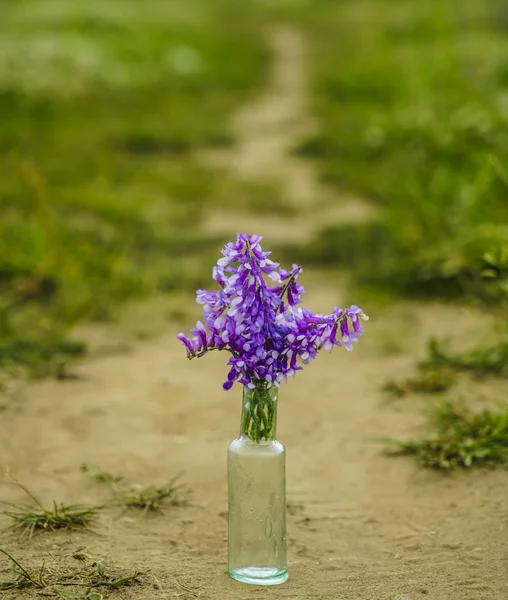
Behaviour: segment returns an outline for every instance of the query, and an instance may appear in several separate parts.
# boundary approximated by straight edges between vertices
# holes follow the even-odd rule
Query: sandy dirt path
[[[88,359],[74,369],[82,378],[64,382],[47,381],[25,385],[0,414],[0,464],[7,467],[47,503],[53,501],[107,503],[110,493],[79,472],[84,462],[124,476],[129,483],[164,483],[180,470],[192,493],[192,505],[145,517],[108,508],[100,519],[96,534],[45,534],[21,544],[12,535],[1,533],[0,544],[33,569],[49,556],[63,562],[78,547],[125,570],[148,570],[143,585],[120,590],[109,597],[144,600],[168,598],[234,600],[281,598],[296,600],[504,600],[508,599],[508,477],[505,471],[481,472],[447,477],[418,471],[410,460],[388,458],[382,454],[383,438],[413,435],[421,422],[421,401],[410,399],[388,403],[378,388],[387,377],[409,374],[429,335],[458,334],[466,341],[477,333],[478,314],[450,307],[405,305],[383,310],[364,306],[373,315],[365,338],[352,354],[336,352],[322,357],[280,391],[279,437],[287,447],[289,517],[288,530],[290,582],[271,590],[234,583],[226,574],[227,519],[226,447],[239,428],[240,390],[224,393],[220,387],[226,373],[222,355],[211,355],[197,362],[188,362],[175,336],[181,327],[168,324],[157,338],[133,344],[128,352]],[[288,150],[300,134],[299,123],[305,123],[305,48],[301,37],[293,30],[274,31],[275,58],[272,82],[262,96],[237,115],[236,126],[240,141],[232,168],[243,177],[256,177],[259,169],[272,168],[287,184],[287,194],[304,207],[294,235],[320,224],[322,216],[313,218],[312,198],[331,193],[319,186],[311,166],[289,156]],[[353,302],[345,290],[317,274],[303,280],[310,290],[306,303],[318,310]],[[279,235],[272,223],[249,221],[239,214],[236,220],[211,224],[229,234],[245,228],[266,234],[267,246]],[[0,499],[8,501],[25,501],[23,493],[7,481],[0,481]],[[1,599],[36,597],[33,591],[0,592]],[[387,337],[400,343],[401,353],[388,352]],[[8,563],[0,558],[0,577],[7,577]],[[108,329],[101,335],[116,336]]]
[[[313,123],[308,114],[307,72],[306,65],[308,57],[303,37],[295,28],[279,27],[271,32],[274,61],[270,79],[266,90],[238,111],[232,121],[238,142],[233,150],[215,151],[206,155],[206,160],[231,171],[235,177],[249,181],[273,182],[280,186],[282,196],[289,206],[297,209],[297,216],[259,215],[252,214],[246,215],[240,205],[233,210],[212,210],[205,226],[208,232],[229,234],[236,232],[239,224],[248,223],[251,231],[261,231],[268,239],[293,241],[307,241],[324,225],[339,220],[343,223],[362,221],[375,213],[372,207],[351,194],[343,194],[338,203],[336,196],[326,187],[319,184],[313,163],[295,154],[294,150],[304,135],[313,130]]]

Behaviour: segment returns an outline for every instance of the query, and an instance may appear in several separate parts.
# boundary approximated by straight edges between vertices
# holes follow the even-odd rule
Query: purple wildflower
[[[344,346],[346,350],[352,350],[352,343],[357,342],[363,331],[359,319],[369,319],[355,304],[345,310],[335,307],[330,315],[313,314],[310,310],[299,306],[304,289],[297,281],[302,269],[297,265],[293,265],[291,271],[286,271],[268,258],[271,253],[263,251],[260,245],[261,236],[238,234],[236,241],[228,243],[222,250],[222,256],[213,269],[213,278],[221,288],[217,291],[197,290],[196,301],[203,306],[203,324],[200,320],[192,330],[193,338],[187,338],[182,332],[176,337],[185,344],[188,358],[199,357],[213,350],[227,350],[232,354],[228,362],[230,369],[223,389],[230,390],[236,380],[253,389],[256,380],[265,380],[268,387],[277,386],[313,360],[321,349],[332,351],[334,346]]]

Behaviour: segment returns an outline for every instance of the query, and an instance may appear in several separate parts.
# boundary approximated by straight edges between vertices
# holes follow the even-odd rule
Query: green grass
[[[190,490],[185,486],[177,481],[180,479],[180,474],[176,475],[166,484],[161,486],[155,485],[135,485],[127,486],[121,484],[124,479],[122,476],[112,474],[101,469],[95,469],[91,468],[87,465],[82,465],[81,470],[97,483],[109,485],[113,493],[113,503],[122,507],[126,510],[133,509],[141,511],[143,513],[161,511],[164,507],[171,506],[183,506],[187,504]]]
[[[139,510],[144,514],[148,512],[156,512],[161,510],[166,506],[182,506],[187,504],[189,491],[181,484],[176,484],[178,476],[171,480],[168,484],[161,486],[154,485],[133,487],[126,489],[116,491],[117,502],[126,509],[132,509]]]
[[[391,455],[413,455],[422,467],[446,470],[479,466],[494,466],[508,462],[508,407],[496,412],[485,410],[477,414],[448,402],[436,406],[430,416],[429,423],[434,432],[429,438],[417,441],[395,442],[388,451]]]
[[[73,531],[88,530],[98,516],[101,509],[100,507],[80,504],[70,505],[53,501],[52,508],[46,508],[33,493],[16,479],[10,477],[12,481],[26,493],[32,500],[34,505],[20,503],[11,505],[10,509],[1,510],[0,513],[7,517],[12,521],[10,529],[19,533],[21,539],[31,539],[34,534],[38,532],[64,530]]]
[[[220,204],[225,175],[202,164],[195,156],[199,149],[233,143],[228,117],[263,81],[269,58],[259,18],[248,1],[240,7],[231,0],[220,0],[211,5],[200,0],[194,2],[115,0],[111,2],[48,0],[22,0],[3,3],[0,27],[0,149],[4,158],[0,165],[0,368],[13,364],[25,367],[32,374],[42,374],[50,361],[59,365],[76,354],[78,347],[65,340],[68,327],[84,319],[104,320],[114,317],[121,303],[155,292],[168,293],[200,287],[209,271],[208,251],[223,244],[200,233],[200,223],[207,211]],[[59,373],[58,365],[47,370]]]
[[[91,479],[97,483],[112,485],[113,486],[119,483],[123,480],[123,477],[118,475],[114,475],[108,472],[98,468],[92,468],[86,464],[82,464],[80,471],[88,475]]]
[[[54,336],[44,340],[20,339],[13,336],[0,343],[0,368],[15,375],[20,373],[20,368],[28,372],[33,377],[40,377],[52,375],[60,379],[68,378],[67,365],[68,358],[81,356],[85,353],[86,347],[82,342],[76,342],[65,339],[58,339],[56,332]]]
[[[390,380],[383,386],[383,390],[397,397],[403,397],[409,394],[416,393],[433,394],[446,392],[456,384],[457,378],[454,370],[444,367],[434,367],[432,368],[422,368],[417,376],[404,379],[399,381],[395,380]]]
[[[508,377],[508,337],[506,335],[496,343],[489,345],[477,346],[465,351],[459,352],[450,352],[442,341],[435,339],[431,339],[429,343],[429,356],[425,364],[440,367],[445,367],[460,371],[470,372],[477,375],[494,375],[504,377]]]
[[[508,41],[499,1],[465,0],[459,12],[436,0],[330,2],[326,0],[264,2],[147,0],[75,1],[56,0],[4,2],[0,30],[0,151],[5,158],[0,165],[0,369],[20,375],[68,377],[68,362],[85,351],[85,345],[69,341],[68,328],[86,319],[113,320],[121,304],[153,293],[178,295],[208,284],[213,251],[225,242],[201,231],[206,215],[217,208],[284,216],[295,209],[281,194],[279,182],[240,182],[197,159],[202,150],[234,144],[229,116],[264,83],[270,56],[265,37],[268,22],[293,22],[308,40],[311,112],[317,129],[294,150],[314,160],[323,179],[333,186],[360,194],[379,208],[378,217],[359,225],[328,224],[309,244],[286,249],[286,257],[313,266],[347,269],[361,285],[411,296],[477,300],[496,305],[508,300],[508,109],[504,98],[508,72]]]
[[[0,511],[4,515],[8,517],[13,521],[11,529],[20,532],[20,538],[25,538],[29,539],[37,532],[46,531],[69,530],[73,531],[89,529],[91,525],[96,519],[101,508],[79,504],[75,505],[58,504],[54,502],[53,507],[49,509],[42,506],[36,507],[24,504],[17,504],[10,510],[4,510]]]
[[[456,298],[473,297],[485,302],[498,303],[508,299],[508,162],[508,110],[505,99],[508,64],[508,38],[499,11],[502,3],[471,0],[461,2],[460,11],[436,0],[357,1],[336,3],[320,0],[285,9],[306,34],[309,43],[313,113],[319,126],[316,133],[302,141],[297,151],[315,160],[323,179],[340,190],[351,189],[381,207],[378,221],[356,227],[330,224],[302,253],[310,253],[316,263],[339,265],[352,269],[360,283],[382,285],[402,294]]]

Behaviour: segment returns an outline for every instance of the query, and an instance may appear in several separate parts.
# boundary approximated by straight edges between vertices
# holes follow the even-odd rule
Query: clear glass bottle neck
[[[277,409],[278,389],[276,386],[267,387],[267,382],[262,380],[258,380],[254,388],[244,386],[240,437],[248,439],[256,443],[260,443],[272,441],[276,439]]]

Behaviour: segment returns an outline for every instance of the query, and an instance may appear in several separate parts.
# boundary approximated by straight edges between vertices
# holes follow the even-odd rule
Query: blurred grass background
[[[257,14],[247,2],[240,6],[231,0],[181,2],[152,0],[142,3],[135,0],[77,1],[55,0],[4,0],[0,6],[0,150],[3,156],[0,165],[0,366],[26,364],[34,374],[52,371],[62,354],[83,352],[83,346],[64,340],[68,327],[85,318],[104,319],[112,317],[121,301],[154,292],[197,287],[202,273],[193,256],[202,256],[212,242],[215,248],[224,241],[206,239],[198,228],[206,206],[219,201],[224,175],[204,165],[194,157],[198,149],[234,143],[227,118],[263,82],[270,57]]]
[[[354,227],[333,225],[322,231],[305,254],[316,261],[347,266],[363,284],[387,286],[397,294],[479,300],[483,303],[499,304],[508,296],[508,77],[508,6],[506,2],[411,0],[361,0],[337,2],[316,0],[301,3],[293,18],[305,31],[309,41],[313,112],[318,124],[317,132],[301,142],[296,151],[317,161],[322,179],[340,190],[349,189],[372,201],[380,210],[380,219]]]
[[[290,23],[301,30],[308,43],[311,110],[317,127],[294,151],[316,162],[322,179],[335,188],[337,204],[344,190],[356,192],[378,208],[378,217],[356,225],[329,224],[310,244],[290,249],[290,258],[321,267],[347,270],[360,285],[387,289],[393,294],[477,302],[499,310],[508,298],[508,4],[500,1],[374,0],[310,0],[269,2],[138,0],[2,0],[0,13],[0,367],[26,366],[34,376],[60,371],[62,356],[82,353],[85,347],[65,337],[69,327],[85,319],[110,319],[124,301],[157,292],[191,291],[209,281],[209,262],[200,260],[225,242],[203,234],[200,225],[210,207],[231,206],[239,187],[225,173],[196,159],[201,149],[235,144],[228,117],[264,84],[271,57],[265,33],[269,23]],[[275,188],[251,185],[246,191],[252,211],[277,210]]]

